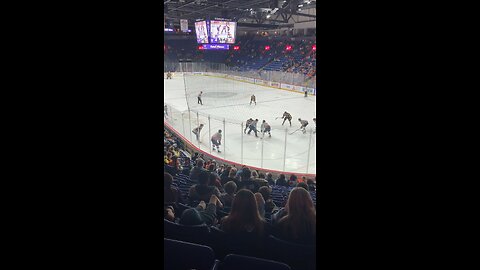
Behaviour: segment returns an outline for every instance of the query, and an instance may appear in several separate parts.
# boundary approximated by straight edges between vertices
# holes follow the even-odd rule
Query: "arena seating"
[[[235,70],[242,71],[256,70],[277,71],[281,71],[293,73],[300,73],[311,77],[316,75],[316,55],[311,46],[316,42],[313,40],[289,41],[274,41],[258,39],[244,38],[239,38],[236,44],[242,49],[235,51],[204,51],[198,50],[198,45],[194,39],[183,40],[168,40],[165,42],[167,47],[166,54],[166,58],[170,61],[177,62],[181,59],[189,59],[193,61],[220,63],[226,63]],[[291,51],[285,51],[286,44],[293,46]],[[270,46],[270,50],[265,50],[266,45]]]
[[[241,269],[282,269],[305,270],[315,269],[315,245],[310,246],[286,241],[270,235],[258,240],[258,236],[246,233],[234,236],[226,234],[220,229],[214,226],[203,225],[191,226],[186,226],[164,219],[164,243],[166,252],[165,256],[167,265],[166,269],[237,269],[232,264],[244,265],[245,262],[250,266]],[[178,188],[183,202],[174,205],[178,217],[186,209],[197,205],[199,201],[189,202],[188,196],[189,190],[196,182],[189,178],[187,169],[179,170],[170,165],[164,164],[165,172],[169,172],[173,177],[172,186]],[[284,207],[292,187],[271,185],[273,202],[279,207]],[[172,145],[183,146],[180,140],[167,130],[164,130],[165,137],[164,146],[167,152]],[[183,151],[178,151],[181,167],[192,163],[186,161],[190,159]],[[217,219],[229,214],[230,208],[217,209]],[[316,191],[311,189],[310,194],[316,206]],[[200,263],[199,254],[205,255],[205,260]],[[270,215],[266,215],[266,221],[271,223]],[[183,259],[188,254],[189,260]]]
[[[231,255],[226,256],[225,260],[219,263],[216,269],[221,270],[242,270],[246,269],[251,270],[290,270],[291,268],[286,264],[269,260],[261,259],[257,258],[238,255],[234,254],[229,254]]]
[[[164,238],[164,269],[187,270],[193,269],[202,270],[209,270],[214,269],[216,262],[213,251],[210,247],[169,239]],[[185,259],[185,257],[188,253],[188,259]]]

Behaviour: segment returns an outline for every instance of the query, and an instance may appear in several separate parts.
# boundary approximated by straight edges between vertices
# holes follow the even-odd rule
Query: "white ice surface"
[[[169,116],[166,121],[195,145],[204,151],[218,157],[238,163],[266,169],[289,172],[316,174],[316,134],[311,134],[316,126],[312,119],[316,116],[316,96],[309,96],[305,99],[304,94],[215,77],[198,75],[188,75],[184,78],[180,75],[176,74],[172,80],[164,80],[164,99],[169,108]],[[253,132],[249,135],[243,133],[241,124],[251,117],[259,120],[258,131],[262,120],[266,120],[272,127],[272,137],[256,138]],[[210,148],[210,136],[220,129],[223,133],[221,153],[214,151]],[[299,131],[289,134],[300,127],[299,118],[306,119],[309,123],[306,135]],[[200,143],[196,141],[195,135],[190,131],[197,126],[197,122],[205,125],[201,133]],[[276,117],[281,117],[284,111],[288,111],[292,116],[292,128],[287,122],[282,126],[283,120]],[[203,90],[203,106],[197,103],[197,94]],[[251,94],[256,95],[257,105],[249,104]],[[191,110],[190,119],[188,113],[187,99]],[[210,115],[210,134],[209,125],[208,115]],[[263,145],[263,163],[262,160],[262,143]],[[310,159],[307,158],[310,148]],[[242,139],[243,141],[243,156],[242,153]],[[307,159],[309,164],[307,173]],[[259,137],[263,137],[259,131]],[[197,121],[197,110],[199,116]],[[225,128],[223,121],[225,117]]]

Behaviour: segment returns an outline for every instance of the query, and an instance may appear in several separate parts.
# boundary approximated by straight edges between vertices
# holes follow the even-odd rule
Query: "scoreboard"
[[[235,44],[237,23],[229,20],[223,19],[216,19],[214,20],[209,20],[199,21],[195,22],[195,29],[197,41],[198,44]]]

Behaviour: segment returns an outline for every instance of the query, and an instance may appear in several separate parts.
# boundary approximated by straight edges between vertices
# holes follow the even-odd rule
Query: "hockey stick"
[[[295,133],[297,131],[301,129],[302,128],[298,128],[298,129],[291,133],[288,134],[291,135]]]
[[[283,118],[283,116],[281,117],[276,117],[275,120],[280,119],[278,118]]]

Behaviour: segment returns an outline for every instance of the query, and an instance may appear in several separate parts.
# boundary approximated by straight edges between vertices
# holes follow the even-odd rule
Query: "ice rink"
[[[294,92],[216,77],[201,75],[185,75],[175,74],[173,79],[164,81],[164,100],[168,108],[168,116],[164,118],[167,123],[202,150],[215,156],[238,163],[260,168],[287,172],[316,174],[316,141],[315,124],[312,119],[316,117],[316,96],[305,97],[302,93]],[[249,135],[243,132],[242,126],[249,117],[260,120],[257,126],[259,138],[255,137],[254,132]],[[219,130],[222,130],[222,138],[221,153],[212,150],[209,137]],[[264,119],[272,126],[271,137],[266,134],[263,138],[259,128]],[[309,121],[307,133],[303,134],[300,130],[290,134],[300,127],[299,118]],[[195,136],[191,131],[202,122],[205,126],[201,131],[200,142],[196,141]],[[285,111],[289,112],[292,116],[292,126],[286,121],[283,126],[280,118]],[[200,91],[204,93],[202,97],[203,105],[197,104],[197,96]],[[256,96],[257,104],[249,104],[252,93]]]

